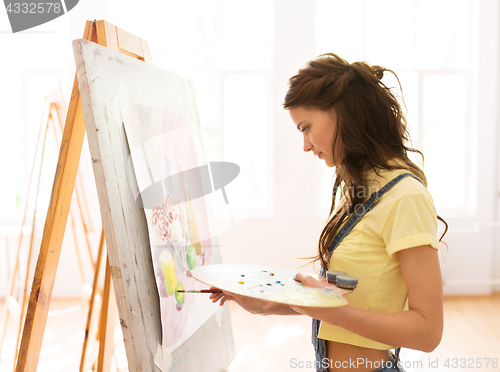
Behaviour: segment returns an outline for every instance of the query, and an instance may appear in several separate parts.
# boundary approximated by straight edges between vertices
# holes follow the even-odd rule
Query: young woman
[[[351,64],[334,54],[324,54],[311,61],[291,79],[284,105],[304,140],[304,151],[313,153],[329,167],[336,167],[330,215],[319,239],[317,260],[321,263],[323,276],[326,270],[340,270],[358,278],[358,286],[351,294],[345,295],[349,303],[346,307],[329,308],[295,307],[257,300],[227,292],[211,295],[212,302],[234,300],[245,309],[256,314],[303,314],[313,318],[313,340],[316,352],[316,367],[318,371],[397,371],[399,348],[403,347],[430,352],[440,343],[443,325],[442,284],[438,254],[437,219],[443,220],[437,215],[424,173],[408,157],[408,152],[420,152],[407,146],[408,136],[405,116],[393,93],[381,80],[385,71],[393,72],[379,66],[371,66],[364,62],[356,62]],[[299,272],[294,278],[307,286],[322,287],[325,282]],[[396,356],[389,352],[396,347]]]

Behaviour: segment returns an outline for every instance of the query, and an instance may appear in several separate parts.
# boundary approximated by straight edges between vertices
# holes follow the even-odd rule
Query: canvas
[[[219,251],[213,246],[216,238],[213,230],[209,180],[204,177],[203,168],[207,163],[204,155],[200,128],[194,102],[192,112],[181,112],[145,106],[122,101],[120,107],[123,123],[125,127],[132,160],[137,179],[139,190],[136,201],[144,207],[148,225],[151,251],[156,281],[160,298],[162,330],[162,346],[166,352],[170,352],[186,340],[216,311],[216,307],[208,300],[207,296],[195,296],[177,292],[178,289],[199,289],[200,283],[191,276],[191,270],[202,265],[220,262]],[[194,100],[194,94],[190,91],[184,98]]]
[[[231,189],[226,193],[225,186],[238,175],[235,164],[206,162],[201,136],[193,85],[188,79],[85,40],[77,40],[73,43],[82,106],[105,236],[110,269],[130,371],[174,372],[196,370],[211,372],[225,370],[235,355],[228,307],[212,304],[207,295],[176,296],[175,288],[196,289],[200,285],[190,276],[191,269],[219,261],[217,235],[222,231],[213,229],[212,207],[215,202],[225,205],[232,194]]]

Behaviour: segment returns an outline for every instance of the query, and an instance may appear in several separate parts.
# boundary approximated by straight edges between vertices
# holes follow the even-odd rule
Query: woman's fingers
[[[236,298],[235,297],[230,295],[226,293],[222,293],[221,295],[221,299],[220,306],[221,306],[225,305],[223,304],[229,301],[233,301],[238,302]]]
[[[224,297],[224,293],[222,292],[217,292],[219,293],[214,293],[210,294],[209,299],[211,299],[213,303],[217,302],[218,301]],[[209,288],[212,290],[218,290],[219,288],[212,286]]]
[[[214,303],[218,302],[220,299],[220,306],[222,306],[228,301],[236,301],[236,299],[233,295],[233,293],[224,291],[222,292],[212,293],[209,297],[212,301]],[[211,286],[210,289],[217,289],[219,288]]]
[[[232,299],[222,293],[217,293],[215,294],[211,294],[210,299],[211,299],[213,303],[215,303],[220,300],[221,300],[220,305],[221,306],[226,302]]]
[[[214,302],[214,303],[218,301],[225,296],[223,295],[225,294],[219,293],[213,293],[215,294],[211,294],[209,298]]]
[[[326,279],[322,278],[318,279],[313,276],[309,274],[299,272],[295,274],[293,278],[297,281],[305,285],[305,286],[317,288],[324,288],[326,283]]]

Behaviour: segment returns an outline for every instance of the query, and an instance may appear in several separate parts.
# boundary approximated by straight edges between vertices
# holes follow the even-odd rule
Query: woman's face
[[[335,150],[335,158],[332,151],[334,138],[337,125],[337,119],[334,110],[329,111],[325,111],[317,109],[310,109],[300,106],[289,109],[290,115],[298,130],[303,133],[304,144],[303,148],[305,152],[311,151],[316,156],[325,161],[327,167],[336,167],[336,159],[340,159],[340,138],[337,139]]]

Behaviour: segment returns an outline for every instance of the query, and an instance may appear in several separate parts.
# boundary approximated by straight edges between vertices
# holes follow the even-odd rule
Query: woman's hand
[[[214,293],[209,296],[213,303],[220,301],[220,306],[224,305],[227,301],[233,301],[239,304],[244,309],[252,314],[269,315],[273,314],[276,315],[298,315],[303,312],[295,311],[291,306],[241,295],[226,291],[221,292],[223,293]],[[315,276],[304,273],[298,273],[294,275],[294,280],[295,280],[309,287],[324,288],[327,283],[326,279],[322,277],[315,278]],[[219,289],[215,287],[211,287],[211,289]]]
[[[294,280],[299,282],[308,287],[319,288],[325,288],[325,285],[328,283],[325,277],[319,276],[316,277],[312,275],[305,273],[303,273],[299,272],[294,275]]]
[[[209,298],[215,303],[220,300],[220,306],[222,306],[228,301],[233,301],[237,303],[244,309],[249,312],[253,314],[265,315],[276,314],[280,307],[284,306],[288,307],[287,305],[283,305],[272,302],[254,298],[237,294],[228,291],[224,291],[221,293],[215,293],[211,294]],[[209,289],[217,289],[216,287],[212,287]]]
[[[296,312],[310,317],[332,323],[336,316],[334,313],[338,313],[340,308],[333,308],[311,307],[289,305],[291,309]],[[300,272],[294,275],[294,279],[299,282],[309,287],[318,288],[324,288],[328,283],[326,278],[321,276],[316,277],[312,275]]]

